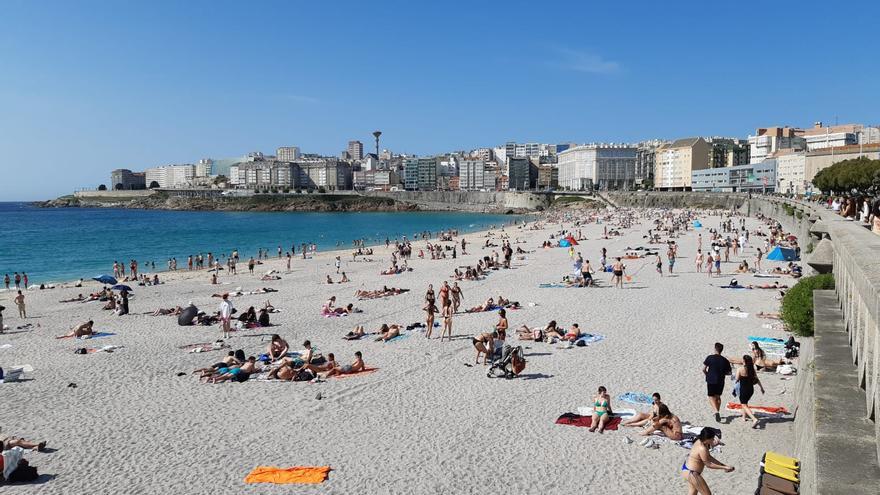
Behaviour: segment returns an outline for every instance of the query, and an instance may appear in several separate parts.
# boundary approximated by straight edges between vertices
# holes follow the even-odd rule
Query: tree
[[[107,190],[107,186],[103,184],[100,184],[98,187],[98,191],[105,191]]]
[[[811,183],[823,192],[849,192],[854,190],[861,194],[867,194],[875,179],[880,177],[880,160],[872,160],[864,157],[849,159],[834,164],[818,172]]]

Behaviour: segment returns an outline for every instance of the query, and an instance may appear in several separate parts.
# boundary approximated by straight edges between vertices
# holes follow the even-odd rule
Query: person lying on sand
[[[39,451],[41,452],[45,450],[47,443],[46,441],[36,442],[26,440],[20,437],[9,436],[0,433],[0,452],[17,447],[24,449],[30,449],[34,451]]]
[[[788,364],[792,364],[792,361],[783,358],[778,360],[775,360],[767,357],[765,352],[757,341],[752,341],[750,344],[750,351],[753,359],[753,363],[757,371],[775,371],[779,365]],[[733,364],[744,365],[743,358],[731,357],[727,360]]]
[[[347,340],[356,340],[366,335],[368,335],[365,331],[364,326],[358,325],[355,330],[347,333],[343,338]]]
[[[74,328],[67,334],[55,337],[58,339],[68,338],[71,337],[78,338],[86,336],[90,336],[94,334],[93,326],[94,322],[90,320],[86,322],[79,325]]]
[[[110,311],[116,310],[117,306],[115,297],[110,297],[107,302],[102,308],[104,310],[112,310]]]
[[[479,358],[482,353],[484,357],[484,364],[486,366],[489,355],[494,351],[494,342],[498,335],[497,331],[490,333],[481,333],[472,338],[472,344],[476,350],[476,357],[475,364],[479,364]]]
[[[274,275],[265,274],[259,279],[262,281],[270,281],[281,280],[281,277],[277,275],[272,274]]]
[[[355,295],[360,299],[372,299],[385,297],[395,295],[401,294],[409,291],[409,289],[403,289],[392,287],[390,288],[385,285],[382,289],[374,291],[370,291],[358,290]]]
[[[633,427],[645,427],[658,417],[659,407],[662,403],[661,397],[659,393],[656,392],[652,394],[652,406],[651,413],[638,412],[638,413],[630,419],[621,423],[622,426]]]
[[[760,312],[755,315],[759,318],[772,319],[781,319],[781,315],[782,314],[778,313]]]
[[[381,341],[386,342],[400,335],[400,326],[396,324],[389,325],[384,323],[378,331],[378,336],[374,341]]]
[[[178,315],[182,312],[182,308],[179,306],[175,306],[177,307],[167,309],[163,308],[159,308],[152,313],[148,313],[152,316],[169,315]]]
[[[490,297],[481,305],[476,306],[466,310],[467,313],[483,312],[490,311],[495,307],[494,299]]]
[[[329,370],[324,376],[325,379],[333,376],[357,373],[365,369],[365,365],[360,350],[354,353],[356,357],[352,364],[349,365],[337,366]]]
[[[774,282],[771,284],[764,284],[760,285],[748,286],[758,289],[786,289],[789,287],[786,285],[780,285],[779,282]]]
[[[300,368],[295,371],[305,370],[308,371],[314,375],[316,375],[321,372],[329,371],[339,366],[335,359],[334,353],[328,353],[327,360],[322,363],[318,364],[305,364]]]
[[[582,336],[582,332],[581,332],[577,323],[573,323],[571,327],[562,338],[562,340],[566,340],[571,342],[575,341]]]
[[[62,303],[79,302],[86,300],[86,298],[82,295],[84,294],[79,294],[78,296],[70,299],[61,300],[58,302]]]
[[[271,341],[267,348],[267,354],[271,362],[274,362],[285,357],[289,349],[289,344],[277,334],[273,334],[271,337]]]
[[[671,413],[666,405],[661,403],[657,407],[657,413],[655,417],[650,420],[650,426],[647,426],[644,431],[639,434],[642,436],[651,436],[658,430],[669,439],[677,441],[682,440],[683,436],[681,419]]]
[[[262,309],[266,310],[269,313],[275,313],[279,311],[267,300]]]
[[[219,383],[231,380],[238,382],[243,382],[248,380],[251,374],[256,373],[256,359],[254,356],[250,356],[245,363],[238,367],[224,368],[218,369],[216,374],[210,378],[211,383]]]
[[[193,374],[199,373],[201,378],[207,378],[214,375],[221,368],[229,368],[242,365],[244,363],[237,356],[237,354],[243,356],[243,352],[239,350],[240,351],[229,351],[227,355],[220,361],[214,364],[209,367],[197,369],[193,371]]]

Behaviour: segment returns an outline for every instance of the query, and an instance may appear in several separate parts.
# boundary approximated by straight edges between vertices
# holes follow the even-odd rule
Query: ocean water
[[[354,212],[350,213],[173,211],[96,208],[38,208],[25,203],[0,202],[0,275],[27,272],[30,285],[88,278],[106,273],[112,274],[113,261],[138,260],[144,273],[152,271],[143,265],[147,262],[155,262],[157,271],[165,271],[169,257],[177,257],[178,269],[185,268],[187,256],[202,253],[227,254],[236,248],[242,257],[256,256],[258,248],[268,249],[270,257],[277,257],[277,248],[280,244],[286,253],[293,244],[299,254],[301,243],[316,243],[320,250],[336,249],[339,241],[348,250],[353,239],[364,239],[368,245],[384,243],[386,237],[393,240],[425,231],[436,232],[448,229],[470,232],[517,221],[523,217],[504,215],[444,212]]]

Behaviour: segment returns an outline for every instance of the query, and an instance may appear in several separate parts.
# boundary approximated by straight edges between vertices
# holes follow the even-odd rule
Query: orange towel
[[[360,375],[372,373],[378,370],[378,368],[373,368],[367,367],[361,371],[354,373],[334,375],[330,378],[343,378],[355,376],[360,376]]]
[[[316,484],[321,483],[326,480],[331,469],[329,466],[317,467],[303,467],[299,466],[287,468],[280,468],[272,466],[258,466],[251,471],[245,478],[245,483],[262,483],[285,484]]]
[[[787,408],[783,407],[767,406],[763,406],[749,405],[750,409],[771,414],[790,414]],[[727,409],[734,410],[740,410],[742,406],[738,403],[730,402],[727,405]]]

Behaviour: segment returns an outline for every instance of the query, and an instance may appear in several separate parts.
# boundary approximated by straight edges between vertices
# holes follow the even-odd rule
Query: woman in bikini
[[[360,350],[354,353],[356,357],[351,365],[337,366],[331,369],[325,374],[324,378],[339,375],[352,374],[365,370],[365,366]]]
[[[681,467],[681,475],[688,481],[688,495],[711,495],[711,491],[702,475],[705,468],[720,469],[728,473],[734,471],[734,467],[722,463],[710,455],[709,450],[720,442],[718,436],[720,432],[710,427],[704,427],[695,441],[688,456]]]
[[[784,359],[775,360],[767,358],[765,353],[757,341],[752,341],[750,350],[753,363],[757,371],[773,371],[780,365],[787,364],[791,364],[791,361]],[[732,357],[727,360],[734,364],[742,365],[746,364],[742,358]]]
[[[633,427],[647,426],[658,417],[659,407],[662,403],[661,397],[659,393],[656,392],[652,394],[652,410],[650,414],[642,412],[638,413],[630,419],[621,423],[622,426]]]
[[[641,433],[641,436],[649,436],[653,435],[655,431],[660,431],[668,438],[675,441],[682,440],[683,436],[681,419],[671,413],[666,405],[661,403],[657,408],[656,416],[652,419],[649,426]]]
[[[383,324],[378,332],[379,336],[374,341],[381,341],[386,342],[400,335],[400,328],[398,325],[394,324],[391,325]]]
[[[67,334],[60,336],[55,337],[58,339],[70,338],[71,337],[77,338],[94,335],[93,324],[94,324],[92,320],[90,320],[77,326]]]
[[[476,359],[475,364],[479,364],[479,358],[482,353],[484,356],[484,365],[486,365],[490,353],[494,348],[494,341],[498,335],[496,331],[491,333],[482,333],[472,338],[472,344],[476,350]]]
[[[453,312],[451,302],[447,298],[445,306],[444,304],[442,310],[443,321],[441,330],[440,341],[441,343],[443,340],[444,334],[446,334],[448,342],[452,340],[452,320]]]
[[[273,334],[271,337],[271,341],[267,349],[267,355],[272,362],[276,361],[285,357],[289,349],[288,343],[277,334]]]
[[[594,432],[598,430],[599,433],[603,433],[605,427],[613,415],[610,400],[610,396],[604,386],[600,386],[594,399],[592,421],[589,431]]]
[[[432,300],[431,302],[426,302],[424,309],[426,316],[426,329],[425,338],[431,338],[435,319],[435,314],[440,312]]]

